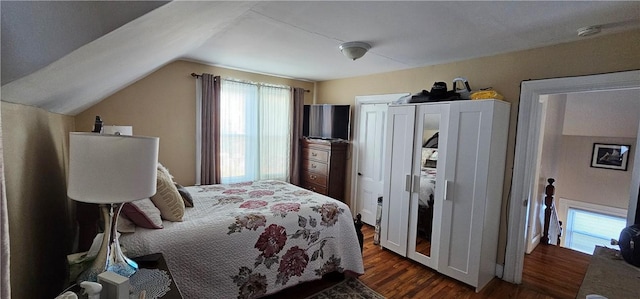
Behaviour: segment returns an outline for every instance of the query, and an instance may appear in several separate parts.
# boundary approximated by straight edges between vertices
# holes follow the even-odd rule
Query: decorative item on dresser
[[[346,160],[346,155],[348,147],[348,141],[342,140],[329,140],[305,138],[302,141],[302,154],[301,187],[311,190],[316,192],[339,200],[344,201],[345,170]]]

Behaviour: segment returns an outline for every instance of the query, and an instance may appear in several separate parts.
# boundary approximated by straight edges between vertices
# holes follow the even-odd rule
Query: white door
[[[359,121],[359,128],[357,144],[358,157],[357,176],[357,188],[356,199],[357,213],[362,214],[362,221],[370,225],[375,225],[377,206],[377,198],[383,196],[384,162],[384,153],[387,104],[364,104],[360,106]]]
[[[385,170],[383,208],[380,242],[382,246],[403,256],[407,255],[408,225],[409,209],[411,193],[414,136],[415,114],[415,106],[393,106],[388,108],[386,143],[385,160]]]
[[[474,225],[481,229],[482,225],[481,219],[474,219],[474,200],[483,193],[476,194],[478,190],[474,190],[483,183],[476,183],[476,175],[478,171],[478,146],[483,118],[481,111],[461,111],[462,106],[452,102],[450,109],[450,122],[446,152],[444,189],[442,209],[440,248],[440,262],[438,266],[438,271],[446,275],[475,286],[473,274],[477,272],[477,261],[472,260],[471,253],[474,249],[479,249],[481,242],[476,242],[481,235],[475,233]]]
[[[442,210],[440,245],[438,271],[446,275],[481,289],[488,280],[485,276],[494,277],[495,271],[495,256],[497,249],[497,242],[502,185],[502,176],[495,180],[489,176],[496,176],[496,172],[503,173],[504,164],[492,163],[501,159],[506,151],[506,126],[501,130],[504,141],[492,140],[498,130],[493,131],[494,104],[492,102],[473,101],[463,104],[452,102],[450,109],[450,117],[445,168],[445,191]],[[506,109],[503,118],[506,124],[508,113]],[[481,254],[492,255],[487,258]],[[495,184],[490,191],[489,186]]]

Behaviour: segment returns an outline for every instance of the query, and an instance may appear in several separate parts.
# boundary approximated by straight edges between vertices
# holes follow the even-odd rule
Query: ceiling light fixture
[[[371,47],[371,45],[367,43],[363,42],[345,42],[340,45],[339,48],[344,55],[350,59],[355,60],[360,58],[365,55],[365,54]]]
[[[598,25],[594,25],[596,26],[588,26],[580,28],[577,30],[578,34],[578,36],[583,37],[585,37],[597,34],[601,32],[602,26]]]

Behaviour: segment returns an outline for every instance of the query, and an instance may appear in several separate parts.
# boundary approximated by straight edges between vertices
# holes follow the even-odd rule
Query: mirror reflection
[[[436,170],[438,157],[438,139],[440,118],[440,114],[426,114],[424,117],[423,140],[421,159],[421,170],[420,187],[418,211],[418,218],[417,222],[415,251],[424,255],[430,256],[431,248],[431,237],[433,226],[433,219],[435,188],[437,172]]]

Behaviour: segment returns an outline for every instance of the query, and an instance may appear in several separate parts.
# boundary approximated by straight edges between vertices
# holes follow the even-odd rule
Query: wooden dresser
[[[302,146],[302,150],[301,187],[320,193],[339,200],[344,201],[345,179],[345,170],[348,145],[348,141],[333,141],[317,139],[305,139],[301,140]]]

